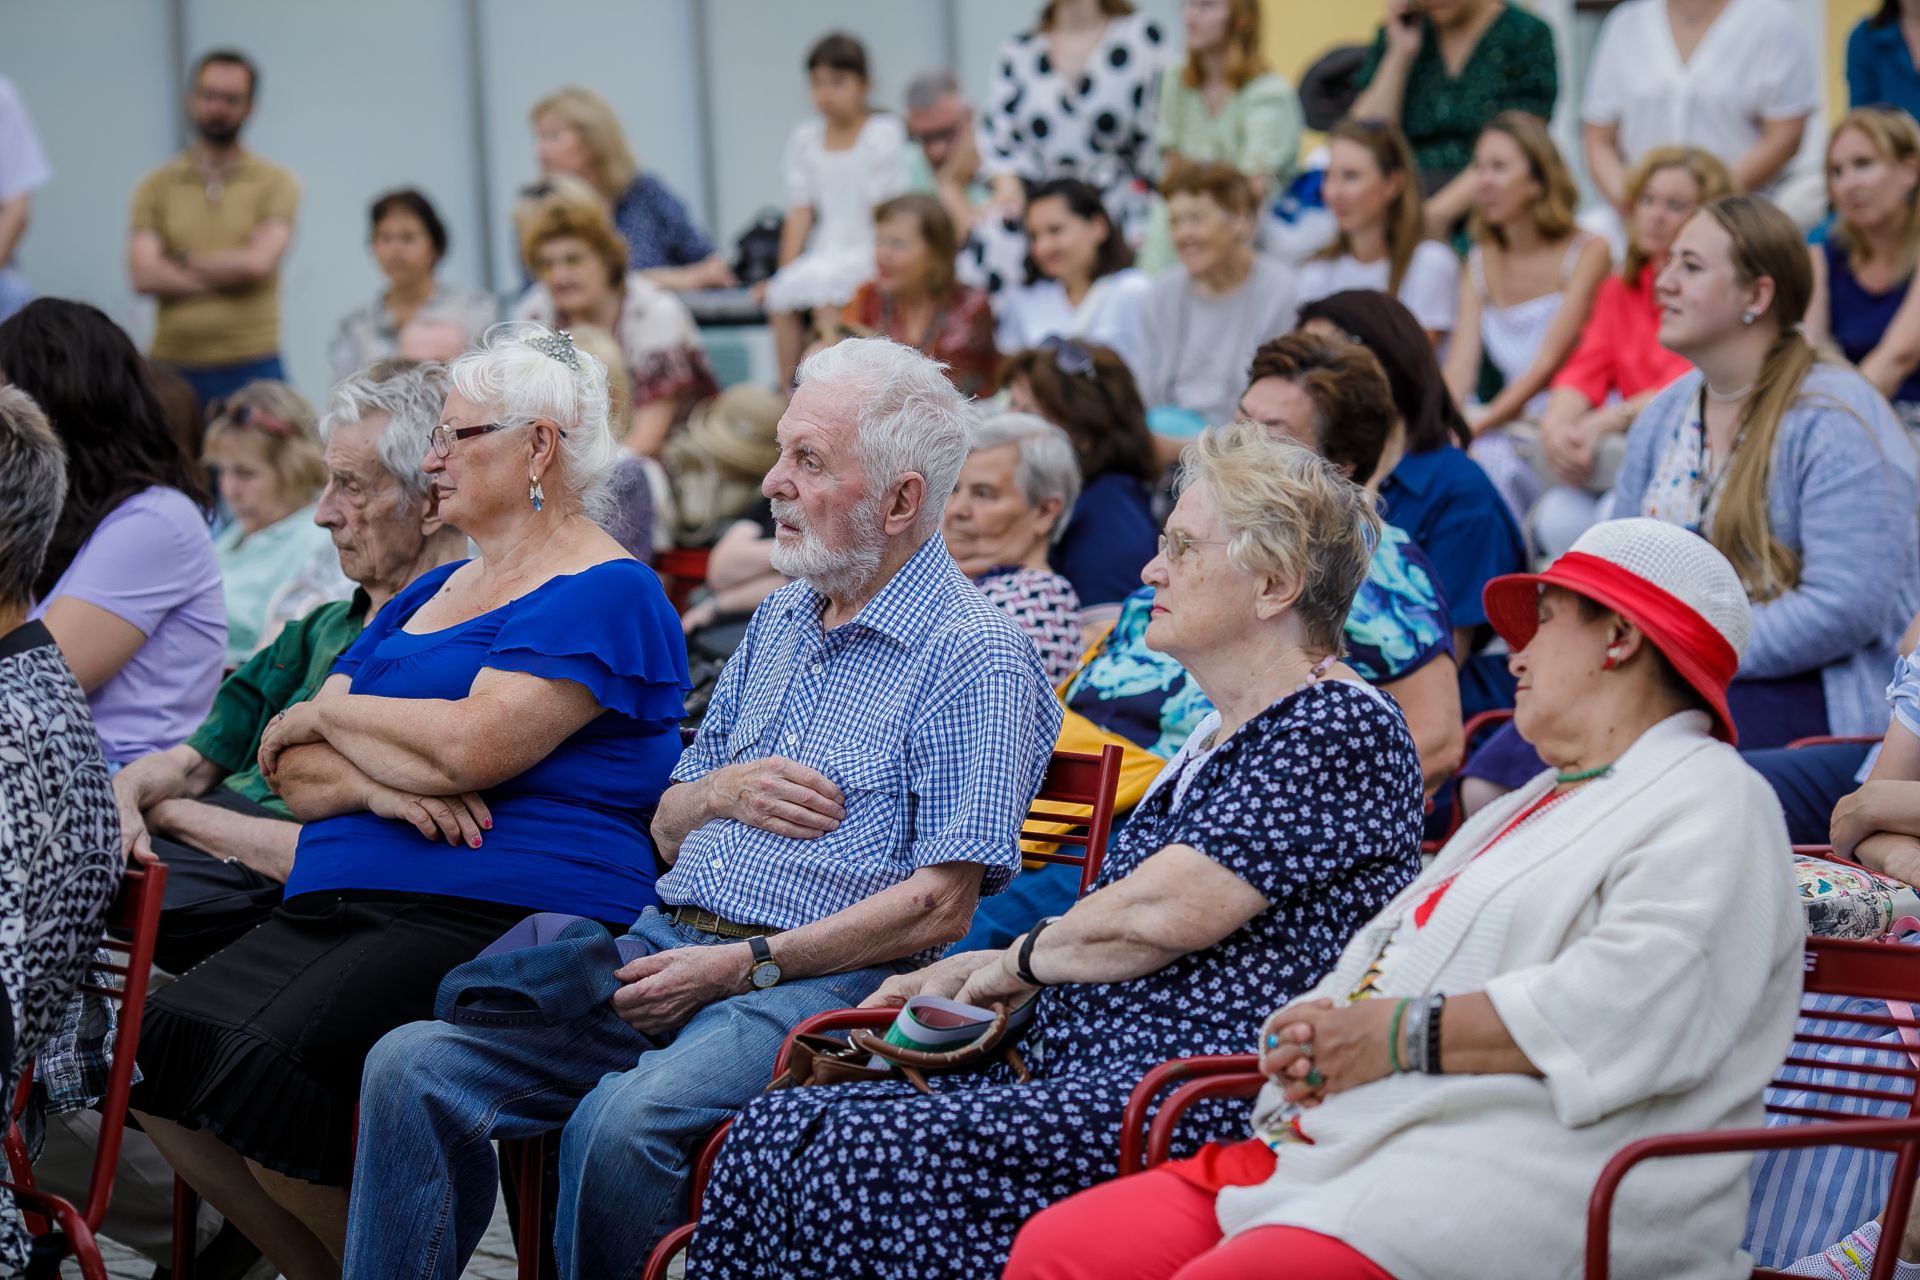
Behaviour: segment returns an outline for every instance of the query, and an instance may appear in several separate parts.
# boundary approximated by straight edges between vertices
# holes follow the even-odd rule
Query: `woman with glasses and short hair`
[[[362,1062],[376,1039],[399,1024],[430,1017],[439,980],[529,913],[545,910],[625,922],[656,901],[649,818],[677,758],[687,672],[681,631],[656,577],[598,527],[616,454],[602,364],[558,334],[534,325],[499,325],[450,369],[451,389],[424,465],[438,495],[438,514],[475,543],[476,557],[427,571],[379,611],[313,699],[278,715],[262,737],[260,767],[304,826],[283,904],[270,919],[149,1000],[140,1051],[145,1080],[133,1100],[143,1126],[178,1172],[253,1240],[287,1276],[338,1274]]]
[[[1112,348],[1056,336],[1009,358],[1002,366],[1001,384],[1012,412],[1036,414],[1064,430],[1072,441],[1084,484],[1051,557],[1054,568],[1071,583],[1083,606],[1115,604],[1137,588],[1141,569],[1154,554],[1157,525],[1151,510],[1151,485],[1157,477],[1154,441],[1148,430],[1144,403],[1126,362]]]

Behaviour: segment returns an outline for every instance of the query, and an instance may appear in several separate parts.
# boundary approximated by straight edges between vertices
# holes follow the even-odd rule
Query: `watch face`
[[[751,975],[752,985],[759,989],[770,988],[779,982],[782,973],[779,965],[769,960],[754,966]]]

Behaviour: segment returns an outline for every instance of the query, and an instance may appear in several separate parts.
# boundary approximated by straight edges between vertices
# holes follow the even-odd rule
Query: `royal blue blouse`
[[[1450,444],[1404,456],[1379,488],[1386,520],[1407,533],[1433,563],[1455,627],[1479,627],[1487,621],[1481,597],[1486,581],[1498,575],[1523,571],[1527,566],[1525,542],[1510,509],[1479,465],[1460,449]]]
[[[1157,552],[1158,527],[1152,516],[1150,491],[1145,483],[1132,475],[1109,473],[1089,480],[1073,507],[1064,533],[1050,555],[1051,566],[1072,585],[1082,607],[1119,602],[1141,585],[1141,572]]]
[[[402,628],[459,565],[425,572],[380,611],[332,669],[352,677],[351,693],[394,698],[461,699],[484,668],[572,681],[587,688],[606,710],[525,771],[482,794],[494,818],[478,849],[425,840],[411,825],[361,811],[313,822],[303,827],[286,896],[318,891],[398,891],[466,898],[613,921],[630,920],[656,901],[654,851],[648,823],[681,751],[678,726],[689,681],[682,630],[655,574],[636,560],[614,560],[553,579],[499,608],[443,630],[417,634]]]
[[[1820,247],[1826,258],[1829,282],[1829,329],[1834,342],[1850,362],[1857,365],[1878,346],[1899,307],[1903,304],[1913,283],[1911,274],[1883,293],[1870,292],[1852,273],[1845,253],[1829,239]],[[1897,403],[1920,403],[1920,370],[1914,371],[1900,385],[1890,399]]]

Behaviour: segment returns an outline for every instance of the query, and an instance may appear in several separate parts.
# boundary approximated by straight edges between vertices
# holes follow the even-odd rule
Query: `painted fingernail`
[[[492,825],[491,820],[489,819],[483,821],[481,824],[482,828],[486,830],[490,830]]]
[[[1276,1049],[1279,1045],[1280,1041],[1278,1035],[1270,1032],[1265,1039],[1265,1045],[1268,1050]]]
[[[477,836],[471,840],[471,847],[478,848],[481,844],[481,839]]]

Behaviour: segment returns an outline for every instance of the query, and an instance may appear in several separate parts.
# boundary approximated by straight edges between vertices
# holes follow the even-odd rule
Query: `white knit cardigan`
[[[1476,860],[1471,855],[1554,784],[1547,773],[1472,818],[1421,876],[1349,942],[1332,974],[1298,1000],[1345,999],[1401,918],[1448,874],[1460,874],[1424,928],[1395,952],[1382,984],[1388,996],[1486,991],[1516,1044],[1545,1075],[1396,1075],[1332,1097],[1306,1114],[1301,1127],[1316,1145],[1283,1146],[1269,1181],[1220,1193],[1218,1215],[1227,1235],[1270,1223],[1304,1227],[1347,1242],[1401,1280],[1575,1277],[1581,1275],[1587,1200],[1603,1164],[1626,1143],[1651,1134],[1762,1124],[1762,1091],[1790,1045],[1800,990],[1804,931],[1780,808],[1766,782],[1709,732],[1705,713],[1683,712],[1649,729],[1606,775],[1551,806]],[[1748,1196],[1746,1156],[1654,1161],[1629,1176],[1615,1205],[1613,1275],[1626,1278],[1744,1278],[1752,1266],[1740,1248]],[[1278,1102],[1270,1085],[1255,1114]]]

